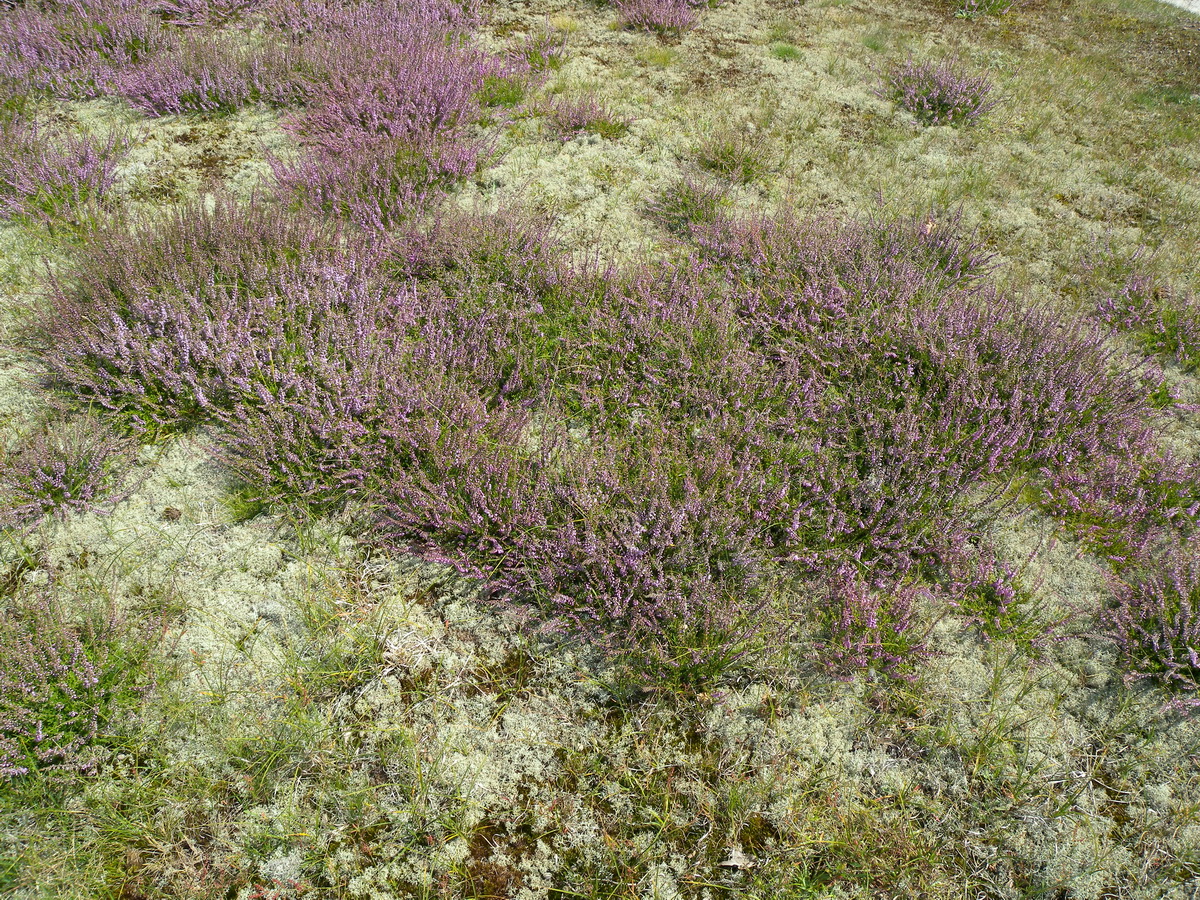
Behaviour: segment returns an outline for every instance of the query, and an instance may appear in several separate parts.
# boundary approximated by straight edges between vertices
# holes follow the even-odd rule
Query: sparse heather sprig
[[[509,52],[509,57],[520,65],[525,66],[534,73],[544,73],[561,68],[567,59],[566,46],[566,35],[549,28],[542,28],[531,33],[520,43]]]
[[[983,75],[971,76],[961,71],[955,58],[936,63],[919,63],[909,57],[905,62],[895,65],[885,77],[884,84],[876,91],[880,97],[892,100],[911,113],[924,125],[970,125],[976,123],[984,114],[997,105],[998,100],[992,96],[993,84]]]
[[[624,27],[651,31],[663,35],[677,36],[695,27],[698,23],[698,16],[692,4],[686,0],[612,0],[620,21]]]
[[[631,124],[629,120],[619,116],[595,96],[586,95],[573,98],[559,97],[547,105],[548,119],[554,132],[559,139],[566,141],[584,134],[594,134],[607,139],[616,139],[628,133]]]
[[[696,230],[711,226],[717,222],[728,203],[727,191],[722,187],[692,175],[684,175],[670,183],[645,205],[645,214],[652,220],[679,237],[687,237]]]
[[[66,422],[48,423],[22,438],[14,448],[6,452],[0,471],[0,525],[29,526],[49,514],[61,515],[96,508],[101,501],[119,487],[132,466],[133,456],[130,442],[119,438],[93,415],[83,415]]]
[[[1117,644],[1132,675],[1138,678],[1155,678],[1165,683],[1175,693],[1169,705],[1180,712],[1200,707],[1200,543],[1193,540],[1146,559],[1130,577],[1114,585],[1116,597],[1113,606],[1101,616],[1106,631]]]
[[[772,168],[773,160],[767,138],[750,124],[741,128],[725,126],[718,127],[695,148],[694,155],[698,166],[712,174],[738,184],[747,184],[761,178]]]
[[[94,770],[104,732],[138,703],[149,681],[145,664],[153,642],[149,631],[136,626],[106,603],[71,601],[54,584],[33,595],[13,597],[0,612],[0,779],[6,780],[36,773],[65,778]]]
[[[128,138],[115,130],[104,139],[46,127],[23,117],[15,117],[7,121],[0,121],[0,218],[25,217],[40,221],[73,220],[103,199],[116,182],[117,168],[128,147]]]
[[[955,12],[955,17],[970,19],[985,15],[998,16],[1007,13],[1017,4],[1017,0],[961,0]]]

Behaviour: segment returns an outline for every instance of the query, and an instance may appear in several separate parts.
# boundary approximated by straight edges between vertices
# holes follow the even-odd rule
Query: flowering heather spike
[[[88,207],[103,198],[116,182],[116,168],[128,145],[127,138],[114,131],[104,141],[93,137],[49,130],[18,116],[6,122],[0,120],[0,218],[23,216],[41,220],[69,218],[79,215]]]
[[[1150,560],[1127,581],[1116,584],[1116,604],[1101,617],[1104,626],[1121,651],[1133,677],[1161,679],[1177,693],[1168,706],[1180,711],[1200,707],[1200,543],[1194,540],[1170,550],[1158,558]]]
[[[892,100],[913,114],[924,125],[971,125],[999,102],[990,96],[993,86],[985,76],[969,76],[960,71],[956,60],[950,59],[937,64],[916,62],[911,58],[901,64],[896,65],[886,77],[884,85],[877,90],[879,96]]]

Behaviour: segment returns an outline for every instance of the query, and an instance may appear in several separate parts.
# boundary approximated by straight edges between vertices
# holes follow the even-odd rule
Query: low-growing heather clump
[[[717,129],[698,145],[694,153],[697,164],[704,170],[734,183],[746,184],[763,177],[770,171],[772,164],[770,152],[764,137],[754,131],[722,127]]]
[[[677,36],[695,27],[699,20],[693,4],[687,0],[613,0],[621,24],[629,28],[651,31],[665,36],[670,35]]]
[[[411,226],[373,249],[272,211],[245,225],[233,204],[184,211],[155,238],[119,228],[99,235],[73,279],[64,279],[39,324],[55,383],[150,428],[218,422],[223,458],[264,499],[328,511],[355,503],[379,540],[452,564],[480,578],[496,598],[527,601],[612,649],[645,653],[646,672],[703,672],[703,661],[793,630],[777,613],[788,606],[788,580],[842,578],[838,617],[816,624],[836,665],[871,663],[898,675],[900,657],[921,651],[911,631],[916,598],[954,599],[940,571],[960,557],[979,516],[1021,484],[1061,499],[1080,470],[1110,481],[1132,453],[1144,460],[1133,495],[1116,494],[1110,527],[1133,543],[1165,527],[1184,533],[1197,516],[1186,471],[1155,448],[1152,410],[1137,379],[1120,373],[1102,332],[1005,299],[981,283],[989,257],[945,214],[843,225],[790,215],[730,219],[718,209],[683,215],[702,255],[619,270],[565,262],[545,226],[511,214],[479,218],[446,213],[429,230]]]
[[[919,63],[910,58],[903,63],[895,65],[885,77],[884,85],[877,90],[879,96],[893,101],[911,113],[924,125],[973,125],[999,101],[992,96],[993,84],[983,75],[971,76],[961,70],[956,60],[949,59],[939,63]]]
[[[65,776],[88,772],[96,767],[105,737],[140,700],[147,680],[148,636],[128,629],[129,622],[105,604],[71,603],[64,593],[52,586],[38,592],[7,599],[0,613],[0,779],[11,779],[35,773]]]
[[[583,134],[593,134],[606,139],[617,139],[628,133],[630,126],[629,120],[621,117],[595,96],[586,95],[574,98],[559,97],[547,105],[548,120],[555,135],[565,142]]]
[[[1175,692],[1169,706],[1183,711],[1200,705],[1200,544],[1193,540],[1146,560],[1124,580],[1116,585],[1116,597],[1112,607],[1102,617],[1103,623],[1122,653],[1134,677],[1159,679]]]
[[[529,63],[503,60],[469,47],[462,35],[470,20],[435,15],[394,2],[364,9],[352,8],[341,17],[305,23],[310,33],[301,52],[304,62],[297,89],[304,105],[286,124],[308,151],[297,163],[275,161],[275,172],[285,197],[317,210],[344,214],[361,226],[376,229],[392,228],[425,203],[443,185],[473,172],[491,149],[490,137],[469,130],[482,116],[489,86],[529,71]]]
[[[119,438],[95,416],[84,415],[65,422],[50,422],[23,436],[14,447],[6,451],[0,470],[0,525],[28,526],[51,514],[63,515],[92,509],[119,487],[132,465],[133,455],[129,441]]]
[[[684,175],[671,182],[646,204],[645,213],[650,219],[678,237],[687,237],[697,229],[712,225],[717,222],[729,202],[727,189],[692,175]]]
[[[128,146],[128,140],[115,131],[103,139],[43,125],[25,116],[0,117],[0,218],[22,217],[40,221],[78,218],[104,198],[116,182],[116,169]]]
[[[567,61],[566,36],[553,30],[542,28],[530,34],[508,53],[511,59],[535,73],[543,73],[560,69]]]
[[[1165,357],[1190,373],[1200,368],[1200,298],[1171,291],[1146,274],[1134,273],[1114,292],[1104,297],[1097,303],[1094,315],[1107,325],[1133,334],[1135,340],[1145,351]]]

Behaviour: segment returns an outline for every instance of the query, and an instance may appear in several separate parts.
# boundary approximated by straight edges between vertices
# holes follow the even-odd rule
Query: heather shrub
[[[511,58],[537,74],[560,69],[567,60],[566,47],[566,36],[549,29],[541,29],[530,34],[516,47],[509,52]]]
[[[168,24],[183,27],[211,26],[222,25],[241,18],[268,6],[273,0],[158,0],[153,5],[153,11]]]
[[[576,98],[559,97],[547,105],[547,116],[553,132],[561,140],[570,140],[582,134],[594,134],[606,139],[618,139],[629,132],[630,122],[614,113],[608,106],[593,96],[587,95]]]
[[[926,651],[910,631],[924,590],[912,584],[868,583],[859,572],[848,566],[838,570],[829,581],[824,594],[814,604],[823,619],[824,635],[814,646],[819,659],[830,672],[844,676],[852,675],[864,669],[875,668],[892,678],[912,678],[911,671]]]
[[[24,89],[45,90],[56,96],[90,98],[108,93],[112,73],[153,55],[169,41],[145,0],[48,0],[44,3],[25,4],[0,16],[0,78]]]
[[[423,6],[388,3],[367,10],[353,7],[336,14],[315,14],[306,6],[292,26],[309,32],[297,55],[296,91],[305,106],[286,122],[308,151],[297,163],[273,162],[283,196],[309,208],[345,215],[365,228],[386,229],[400,222],[450,182],[473,172],[492,147],[489,137],[468,131],[482,117],[488,86],[519,74],[511,65],[467,46],[460,37],[468,22],[434,3]]]
[[[34,595],[11,598],[0,612],[0,778],[11,779],[36,773],[67,777],[91,771],[98,765],[106,740],[139,703],[148,680],[147,666],[152,642],[148,633],[131,633],[129,622],[106,603],[82,602],[79,597],[68,600],[53,586]]]
[[[294,54],[277,47],[249,46],[238,36],[205,31],[172,39],[170,46],[147,58],[113,73],[112,89],[147,114],[155,116],[188,112],[229,113],[249,103],[260,102],[284,103],[295,98],[297,90],[291,83]]]
[[[270,160],[280,200],[310,215],[332,215],[342,218],[369,232],[385,232],[400,225],[426,206],[456,179],[475,170],[483,144],[426,143],[422,148],[403,142],[378,141],[340,154],[318,153],[290,161]]]
[[[1135,340],[1145,351],[1169,358],[1186,371],[1191,372],[1200,368],[1200,300],[1190,295],[1179,296],[1143,273],[1132,273],[1114,294],[1102,297],[1093,313],[1099,320],[1116,329],[1132,332]]]
[[[279,279],[301,269],[318,273],[344,256],[337,228],[258,203],[245,208],[225,199],[210,207],[198,202],[163,216],[149,216],[101,228],[80,250],[74,272],[54,284],[48,304],[32,319],[29,340],[42,351],[50,384],[120,416],[137,431],[171,430],[204,422],[210,402],[220,401],[213,382],[225,365],[228,342],[239,340],[264,319],[256,300]]]
[[[886,76],[884,85],[877,90],[879,96],[893,101],[910,112],[924,125],[971,125],[999,102],[990,96],[994,87],[985,76],[969,76],[960,70],[956,60],[950,59],[937,64],[916,62],[911,59],[894,66]]]
[[[1158,448],[1151,432],[1134,433],[1136,439],[1125,444],[1123,454],[1118,446],[1090,458],[1081,458],[1075,466],[1044,471],[1035,485],[1035,497],[1044,509],[1062,520],[1077,538],[1120,570],[1144,556],[1161,538],[1164,530],[1186,535],[1194,530],[1200,507],[1200,463],[1184,461]]]
[[[921,642],[911,635],[917,597],[955,600],[945,568],[961,556],[977,522],[1014,482],[1056,491],[1064,473],[1153,452],[1152,416],[1136,378],[1117,374],[1101,332],[1004,299],[977,283],[988,257],[946,217],[841,225],[781,216],[738,220],[707,213],[694,228],[701,255],[626,268],[566,263],[547,225],[525,216],[438,215],[428,227],[406,223],[371,250],[345,242],[327,229],[264,212],[249,226],[229,206],[187,212],[157,237],[121,229],[100,236],[74,281],[60,286],[41,326],[49,365],[59,385],[153,428],[203,420],[221,424],[221,456],[259,500],[334,512],[349,502],[377,540],[459,566],[499,600],[528,602],[601,646],[640,656],[647,673],[702,679],[769,635],[788,632],[775,604],[780,580],[843,578],[825,640],[834,667],[869,661],[892,675]],[[1196,510],[1178,506],[1177,527],[1185,530]]]
[[[1194,540],[1172,548],[1154,558],[1148,557],[1129,577],[1115,585],[1116,597],[1112,607],[1102,615],[1102,623],[1119,648],[1133,677],[1159,679],[1176,693],[1170,705],[1179,711],[1200,706],[1200,548]]]
[[[131,443],[119,438],[92,415],[83,415],[66,422],[47,423],[21,438],[13,449],[7,450],[0,471],[0,524],[24,526],[32,524],[49,514],[63,515],[93,508],[104,498],[118,488],[132,466],[133,458]]]
[[[664,36],[672,35],[677,36],[694,27],[698,22],[698,17],[691,3],[686,0],[613,0],[620,22],[625,27],[655,32]]]
[[[78,219],[104,198],[116,182],[116,169],[128,146],[127,138],[113,131],[104,139],[46,127],[23,116],[0,120],[0,218],[22,217],[45,221]]]

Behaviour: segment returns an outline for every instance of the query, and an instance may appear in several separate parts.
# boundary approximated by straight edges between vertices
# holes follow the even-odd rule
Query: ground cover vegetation
[[[1195,190],[1197,47],[1180,15],[1146,2],[941,3],[863,14],[852,5],[654,0],[538,7],[452,0],[30,0],[0,4],[0,234],[6,245],[0,606],[0,887],[19,896],[192,897],[1190,897],[1200,879],[1200,452]],[[748,101],[771,78],[803,80],[814,100]],[[204,172],[192,192],[145,187],[174,161]],[[741,111],[696,127],[696,110],[741,102]],[[1138,153],[1103,157],[1124,131],[1139,132]],[[954,37],[949,49],[918,41],[933,25]],[[276,135],[232,149],[240,128]],[[630,99],[596,79],[600,73],[636,88]],[[594,235],[599,210],[625,232]],[[1086,26],[1097,46],[1066,48]]]

